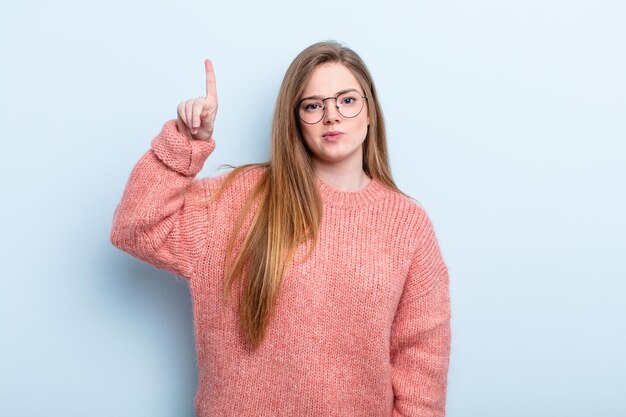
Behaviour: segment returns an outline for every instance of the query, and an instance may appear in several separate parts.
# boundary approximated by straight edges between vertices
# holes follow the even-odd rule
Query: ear
[[[367,122],[368,127],[370,124],[370,118],[368,115]]]

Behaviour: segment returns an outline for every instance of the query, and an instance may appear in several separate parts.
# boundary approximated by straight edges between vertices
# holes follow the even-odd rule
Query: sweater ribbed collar
[[[360,191],[344,191],[338,190],[323,181],[319,177],[315,176],[315,181],[317,185],[323,204],[336,207],[352,207],[365,206],[369,205],[385,196],[387,189],[380,181],[374,178]]]

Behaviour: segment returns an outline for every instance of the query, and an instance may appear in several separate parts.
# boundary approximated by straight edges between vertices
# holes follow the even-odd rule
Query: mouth
[[[324,134],[323,133],[323,137],[329,140],[336,140],[340,138],[343,134],[343,132],[335,131],[330,131]]]

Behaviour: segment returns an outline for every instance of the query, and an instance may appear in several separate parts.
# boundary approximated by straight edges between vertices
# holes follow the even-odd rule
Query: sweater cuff
[[[170,168],[185,176],[190,176],[195,177],[202,168],[205,161],[214,149],[217,144],[212,136],[209,141],[195,140],[190,139],[185,135],[177,130],[176,120],[172,119],[165,122],[161,131],[152,141],[151,148],[159,159]]]

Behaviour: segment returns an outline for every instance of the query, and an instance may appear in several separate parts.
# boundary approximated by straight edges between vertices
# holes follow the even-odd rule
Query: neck
[[[362,166],[352,167],[343,167],[331,166],[320,164],[314,164],[313,168],[315,175],[327,184],[337,190],[342,191],[347,191],[352,192],[361,190],[367,186],[371,180],[364,171]]]

